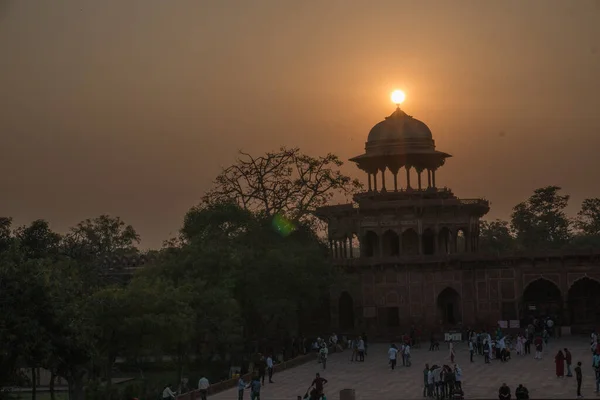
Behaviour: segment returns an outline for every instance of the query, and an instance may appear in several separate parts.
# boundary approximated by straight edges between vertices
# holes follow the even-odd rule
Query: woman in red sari
[[[556,369],[556,376],[559,377],[564,377],[564,365],[565,357],[562,351],[560,349],[555,357]]]

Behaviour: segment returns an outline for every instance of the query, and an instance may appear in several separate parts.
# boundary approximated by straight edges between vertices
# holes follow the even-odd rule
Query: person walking
[[[389,362],[392,371],[394,370],[397,362],[397,358],[398,350],[395,345],[395,344],[392,343],[389,348],[388,353]]]
[[[564,377],[564,369],[565,357],[562,351],[560,349],[555,357],[555,363],[556,375],[559,379],[560,378]]]
[[[410,367],[412,363],[411,362],[411,357],[410,346],[408,343],[404,345],[403,353],[405,360],[405,365],[406,367]]]
[[[565,361],[567,369],[567,377],[572,377],[571,365],[572,363],[572,355],[570,351],[566,348],[564,348]]]
[[[257,376],[252,379],[252,380],[249,386],[250,390],[251,390],[250,395],[251,400],[260,400],[261,382],[261,378]]]
[[[423,371],[423,397],[428,397],[428,390],[430,371],[428,363],[427,365],[426,363],[425,368]]]
[[[326,345],[324,344],[323,344],[320,350],[320,360],[324,371],[326,368],[328,356],[328,349]]]
[[[269,383],[274,383],[272,379],[274,371],[274,365],[272,355],[269,355],[266,361],[268,373],[269,381]]]
[[[581,367],[582,363],[580,362],[578,362],[576,368],[575,366],[575,371],[577,383],[577,397],[579,398],[583,398],[583,396],[581,394],[582,376],[582,372]]]
[[[475,361],[473,359],[474,353],[474,345],[473,341],[469,341],[469,347],[470,357],[470,361],[471,363]]]
[[[208,388],[209,390],[210,385],[209,381],[206,377],[202,377],[199,381],[198,387],[200,394],[200,396],[201,400],[206,400],[207,398]]]

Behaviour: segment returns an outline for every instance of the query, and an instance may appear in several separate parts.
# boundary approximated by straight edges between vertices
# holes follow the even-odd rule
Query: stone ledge
[[[274,365],[274,373],[278,373],[283,371],[306,363],[310,361],[316,361],[316,352],[311,352],[309,353],[295,358],[279,364]],[[222,381],[211,385],[208,391],[208,395],[211,395],[236,387],[240,378],[235,378]],[[176,400],[195,400],[200,398],[199,390],[195,390],[178,396]],[[250,382],[253,375],[252,371],[242,376],[246,382]],[[330,347],[330,354],[333,353]]]

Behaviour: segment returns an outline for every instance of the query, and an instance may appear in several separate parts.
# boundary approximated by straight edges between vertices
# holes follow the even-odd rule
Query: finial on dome
[[[404,101],[406,97],[405,93],[401,90],[394,90],[391,94],[391,101],[399,108],[400,106]]]

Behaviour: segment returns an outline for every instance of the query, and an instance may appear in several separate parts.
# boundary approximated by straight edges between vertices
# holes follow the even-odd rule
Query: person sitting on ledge
[[[509,400],[511,399],[511,395],[510,388],[505,384],[507,383],[503,383],[501,387],[499,389],[499,400]]]
[[[528,389],[521,384],[519,384],[519,385],[515,391],[515,395],[517,400],[525,400],[529,399],[529,396]]]

